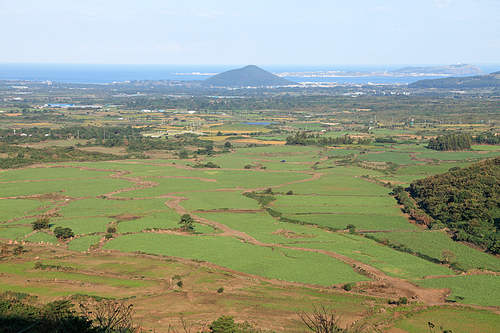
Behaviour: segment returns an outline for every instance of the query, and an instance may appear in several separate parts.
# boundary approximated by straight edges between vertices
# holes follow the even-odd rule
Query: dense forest
[[[435,150],[443,151],[454,150],[466,150],[471,148],[472,138],[471,134],[465,133],[461,133],[457,134],[453,133],[450,133],[445,135],[434,138],[429,139],[429,142],[427,148]]]
[[[293,136],[288,136],[286,139],[286,145],[314,145],[318,146],[337,145],[350,145],[355,143],[355,139],[348,135],[337,137],[319,137],[319,134],[307,134],[307,132],[298,132]],[[357,144],[363,145],[371,143],[371,138],[359,138]]]
[[[433,218],[436,224],[442,223],[453,231],[456,240],[470,242],[481,246],[493,253],[500,253],[500,158],[496,157],[464,168],[455,167],[450,169],[447,173],[439,174],[412,182],[410,186],[410,194],[415,200],[418,206]]]

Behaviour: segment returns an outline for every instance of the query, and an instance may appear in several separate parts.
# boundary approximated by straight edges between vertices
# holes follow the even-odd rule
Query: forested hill
[[[485,75],[480,75],[465,77],[451,77],[439,79],[420,80],[416,82],[409,84],[409,88],[432,88],[453,89],[462,90],[466,89],[489,88],[500,88],[500,71]]]
[[[258,67],[253,65],[250,65],[245,67],[224,72],[211,77],[205,80],[204,83],[211,86],[222,87],[249,87],[280,86],[295,85],[295,83],[275,75]]]
[[[436,223],[442,222],[455,233],[456,240],[463,240],[483,246],[492,253],[500,253],[500,157],[471,165],[465,168],[456,167],[443,174],[439,174],[412,182],[410,186],[410,194],[416,201],[418,206],[434,219]]]

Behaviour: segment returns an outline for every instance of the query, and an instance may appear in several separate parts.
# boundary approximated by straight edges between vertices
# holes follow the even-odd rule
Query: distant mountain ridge
[[[422,80],[409,84],[408,88],[431,88],[450,89],[463,90],[468,89],[491,88],[500,88],[500,71],[498,71],[493,73],[484,75],[479,75],[464,77],[451,77],[438,79]]]
[[[455,65],[440,66],[430,67],[413,67],[409,66],[398,70],[392,71],[392,73],[399,74],[422,74],[460,75],[464,75],[483,74],[482,70],[476,66],[467,64],[459,64]]]
[[[256,87],[279,86],[283,86],[294,85],[295,83],[275,75],[254,65],[249,65],[242,68],[227,71],[213,76],[205,80],[204,79],[204,84],[218,87]]]

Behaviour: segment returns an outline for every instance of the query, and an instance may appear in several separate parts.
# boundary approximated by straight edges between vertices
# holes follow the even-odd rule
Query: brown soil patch
[[[142,215],[126,214],[123,214],[119,215],[115,215],[110,217],[115,218],[119,220],[125,221],[129,221],[139,219],[143,217]]]
[[[279,229],[274,232],[270,233],[273,234],[274,234],[282,236],[289,239],[302,238],[309,238],[316,237],[316,235],[306,234],[297,233],[289,230],[283,229]]]

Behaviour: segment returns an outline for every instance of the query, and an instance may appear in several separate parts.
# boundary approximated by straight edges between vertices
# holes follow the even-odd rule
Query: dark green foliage
[[[343,287],[344,290],[347,291],[351,291],[352,289],[352,285],[350,284],[345,284]]]
[[[30,165],[37,163],[46,163],[72,161],[97,161],[118,160],[134,157],[130,155],[118,155],[87,151],[80,150],[73,147],[63,147],[35,148],[24,147],[16,146],[0,145],[0,153],[12,155],[14,153],[18,155],[11,157],[4,157],[0,158],[0,169],[6,169],[20,167]]]
[[[231,316],[223,315],[216,320],[212,322],[211,327],[210,325],[211,332],[218,333],[235,333],[239,332],[239,330],[238,326],[234,321],[234,320],[233,316]]]
[[[194,220],[192,216],[190,214],[186,213],[181,216],[181,219],[178,224],[180,224],[183,231],[189,231],[193,230],[193,226]]]
[[[65,239],[73,237],[74,235],[73,231],[69,228],[63,228],[60,226],[59,226],[54,229],[54,234],[57,238],[61,239]]]
[[[180,159],[186,159],[190,156],[188,156],[188,153],[185,149],[181,149],[178,153],[179,160]]]
[[[276,199],[272,194],[272,189],[269,188],[270,192],[270,194],[258,194],[254,192],[246,192],[242,194],[247,197],[258,201],[259,204],[263,207],[267,206],[267,205],[276,200]],[[267,189],[263,192],[265,193],[269,193]]]
[[[24,247],[22,245],[18,245],[12,250],[14,251],[12,251],[14,255],[19,255],[25,252]]]
[[[466,168],[452,168],[447,173],[435,175],[430,177],[412,182],[410,186],[410,192],[420,208],[433,218],[440,221],[454,231],[456,240],[469,242],[483,246],[493,253],[500,253],[500,157],[474,164]]]
[[[200,163],[195,165],[194,168],[220,168],[220,166],[216,164],[214,164],[214,163],[210,161],[205,164]]]
[[[427,148],[435,150],[443,151],[454,150],[466,150],[471,148],[472,138],[471,134],[465,133],[461,133],[457,134],[453,133],[444,135],[429,139],[429,142]]]
[[[224,292],[224,288],[222,287],[220,287],[217,291],[217,293],[223,293]]]
[[[32,221],[33,230],[48,229],[49,229],[49,225],[50,219],[49,217],[44,217],[38,219],[33,222]]]
[[[362,145],[369,145],[371,143],[371,139],[369,138],[359,138],[357,144]]]
[[[491,132],[485,132],[479,134],[475,136],[473,140],[475,143],[482,144],[496,145],[500,143],[500,136],[495,133]]]
[[[394,138],[390,137],[379,137],[375,139],[375,142],[378,143],[397,143],[397,142]]]
[[[36,298],[27,294],[10,292],[5,292],[0,295],[0,331],[7,333],[14,332],[49,333],[74,333],[83,333],[98,332],[92,328],[92,322],[84,317],[77,314],[73,309],[74,305],[70,301],[64,300],[59,300],[42,305],[36,303]]]
[[[317,138],[313,133],[308,135],[305,131],[303,132],[298,132],[293,136],[288,136],[286,139],[286,145],[316,145],[325,146],[327,145],[354,144],[354,138],[350,137],[349,135],[337,137],[336,138],[332,137]]]
[[[231,143],[227,141],[226,141],[224,145],[224,148],[229,149],[233,148],[232,147]]]
[[[352,224],[348,224],[346,227],[347,231],[348,229],[351,234],[355,234],[356,232],[356,226]]]

